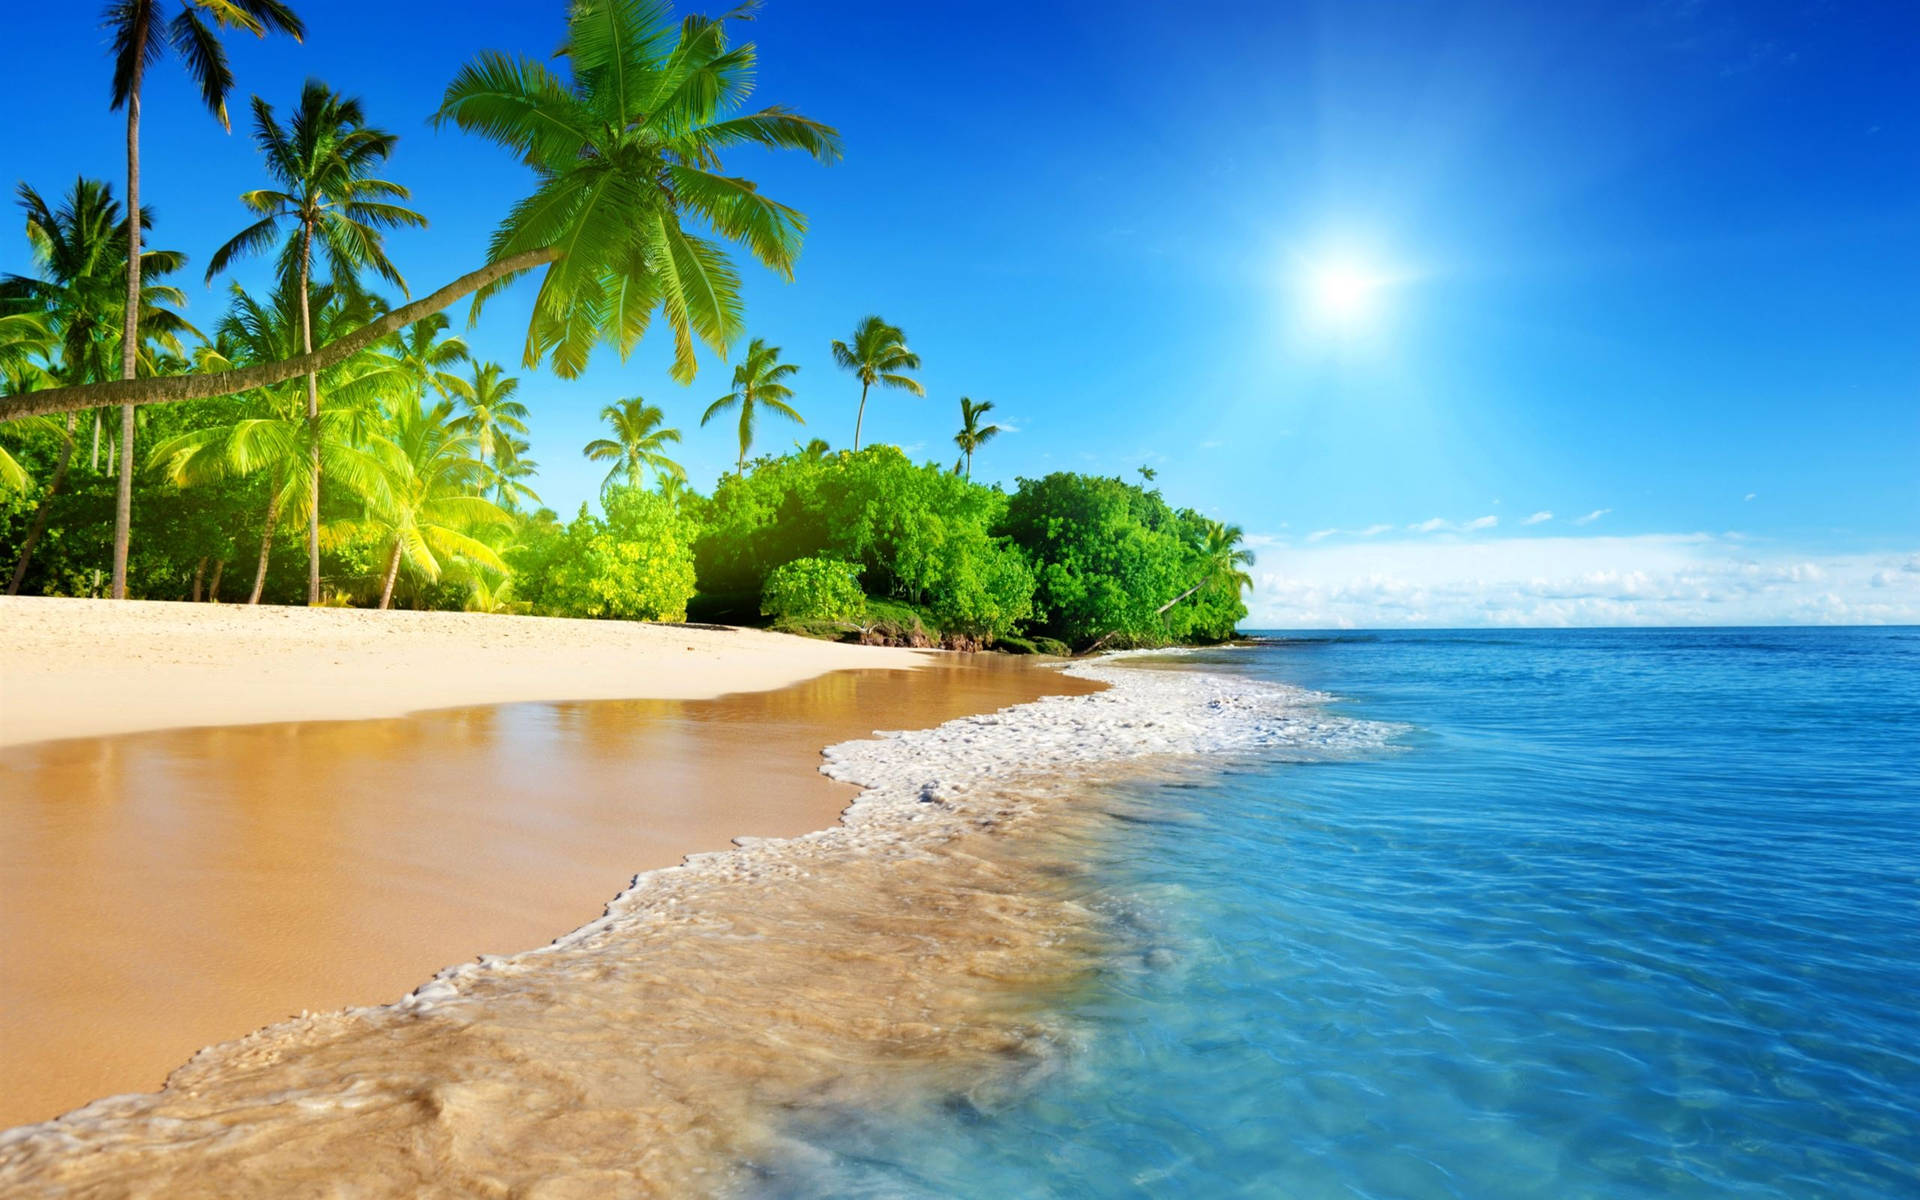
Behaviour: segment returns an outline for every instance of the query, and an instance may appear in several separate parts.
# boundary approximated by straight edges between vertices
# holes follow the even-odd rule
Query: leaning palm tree
[[[310,291],[316,250],[326,259],[333,287],[356,290],[361,270],[370,269],[406,293],[406,284],[384,251],[384,230],[425,226],[426,218],[399,203],[411,197],[406,187],[372,177],[371,171],[391,156],[397,137],[368,125],[359,101],[333,93],[321,81],[308,80],[289,125],[283,127],[266,101],[254,97],[255,140],[278,187],[243,193],[241,202],[261,218],[221,247],[209,263],[208,281],[236,259],[263,251],[285,232],[277,266],[282,279],[297,279],[302,307],[302,355],[313,352]],[[307,418],[310,424],[309,574],[307,603],[319,604],[319,514],[322,476],[318,363],[306,371]]]
[[[179,57],[209,110],[230,130],[226,102],[234,81],[216,28],[241,29],[262,37],[270,31],[284,32],[299,40],[304,32],[301,22],[282,0],[182,0],[170,21],[164,17],[162,0],[112,0],[105,15],[113,43],[112,110],[127,109],[127,203],[129,213],[141,211],[140,131],[145,71],[171,50]],[[130,525],[135,417],[133,404],[121,406],[120,474],[117,493],[111,595],[124,600]],[[129,251],[125,263],[121,379],[136,379],[142,270],[141,231],[136,222],[128,222]]]
[[[467,296],[483,300],[520,274],[545,268],[528,327],[526,363],[536,365],[548,357],[563,378],[579,374],[596,342],[630,352],[657,311],[674,331],[676,378],[692,378],[696,337],[717,351],[734,341],[743,321],[737,275],[722,243],[739,242],[767,267],[790,277],[806,225],[802,214],[763,195],[751,181],[725,174],[720,159],[737,146],[801,150],[824,162],[839,158],[838,132],[780,106],[742,113],[753,84],[756,50],[752,44],[730,45],[726,24],[748,12],[675,21],[667,4],[640,0],[577,0],[570,9],[562,75],[542,61],[487,53],[465,68],[448,89],[437,118],[504,145],[533,170],[536,191],[514,207],[494,237],[487,263],[417,301],[399,307],[315,353],[227,373],[67,387],[0,400],[0,420],[122,403],[149,404],[231,395],[343,361],[405,325]]]
[[[1209,585],[1219,584],[1234,587],[1236,594],[1253,586],[1253,580],[1245,569],[1255,564],[1254,552],[1243,548],[1244,533],[1240,526],[1209,520],[1206,525],[1204,537],[1199,548],[1202,558],[1200,579],[1192,586],[1157,609],[1157,615],[1165,613],[1176,605]]]
[[[601,487],[603,496],[624,477],[625,486],[637,490],[641,487],[645,470],[652,469],[657,475],[684,477],[684,468],[665,454],[666,445],[680,443],[681,435],[677,428],[665,428],[663,409],[636,396],[602,408],[601,416],[611,427],[614,437],[597,439],[584,446],[583,453],[589,460],[612,462],[612,466]]]
[[[970,480],[971,474],[971,460],[975,451],[1002,431],[998,425],[981,426],[978,420],[994,407],[992,402],[976,403],[963,396],[960,401],[963,422],[961,430],[956,434],[954,440],[964,456],[965,477]]]
[[[512,376],[505,376],[500,364],[474,362],[470,379],[458,380],[454,393],[463,412],[458,419],[462,431],[474,437],[479,455],[483,462],[498,462],[501,457],[500,449],[510,442],[513,434],[526,434],[525,418],[529,415],[526,406],[514,399],[520,382]]]
[[[857,414],[853,450],[858,452],[865,405],[869,389],[877,383],[884,387],[904,390],[916,396],[924,396],[924,389],[920,383],[904,373],[921,368],[920,358],[906,347],[904,331],[887,323],[875,314],[863,319],[855,329],[851,343],[836,340],[831,343],[831,350],[837,364],[855,373],[862,383],[861,398]]]
[[[18,189],[36,273],[31,276],[11,275],[0,280],[0,303],[9,313],[30,315],[43,327],[52,357],[45,371],[55,383],[68,386],[111,378],[125,324],[123,316],[130,225],[107,183],[80,178],[56,209],[24,182]],[[185,304],[180,289],[157,281],[184,265],[184,256],[172,251],[143,250],[144,267],[138,328],[142,339],[135,362],[153,376],[156,350],[179,352],[181,334],[195,332],[173,309]],[[71,461],[75,410],[67,409],[60,454],[36,515],[23,540],[8,592],[18,593],[49,517],[52,500],[64,485]],[[49,389],[33,388],[11,392],[14,398],[28,398]],[[142,211],[139,225],[151,229],[152,211]]]
[[[509,569],[490,545],[473,534],[495,526],[510,526],[513,518],[482,494],[490,482],[488,470],[475,455],[474,439],[456,429],[452,403],[444,400],[430,403],[416,396],[396,402],[386,431],[371,448],[386,470],[387,485],[369,505],[363,519],[343,523],[337,532],[351,535],[372,533],[389,543],[379,607],[388,609],[402,562],[429,581],[438,579],[449,562],[463,560],[506,575]]]
[[[738,429],[739,450],[738,473],[744,476],[744,463],[752,442],[759,408],[764,407],[799,424],[805,424],[804,419],[788,402],[792,397],[792,389],[782,382],[797,372],[797,365],[779,362],[780,347],[766,346],[763,339],[753,338],[749,346],[745,359],[734,368],[732,392],[712,402],[703,415],[700,423],[703,427],[715,416],[731,408],[739,408]]]

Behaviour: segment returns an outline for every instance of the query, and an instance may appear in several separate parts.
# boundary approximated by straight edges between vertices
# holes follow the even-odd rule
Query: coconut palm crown
[[[721,153],[738,146],[801,150],[824,162],[840,158],[837,131],[780,105],[742,113],[752,89],[757,53],[753,43],[729,44],[727,23],[750,13],[745,6],[719,19],[691,16],[675,23],[670,5],[657,0],[575,0],[561,53],[568,66],[564,76],[537,59],[487,52],[463,69],[448,88],[436,119],[489,139],[516,153],[535,174],[537,190],[514,207],[493,238],[490,257],[496,263],[539,251],[546,265],[525,344],[525,366],[548,360],[561,378],[578,376],[597,342],[630,354],[658,311],[674,333],[674,379],[686,383],[696,375],[696,340],[723,356],[744,325],[739,276],[719,238],[741,244],[764,265],[790,279],[806,224],[804,215],[761,194],[751,181],[723,173]],[[490,295],[508,281],[501,278],[474,293],[475,315]]]

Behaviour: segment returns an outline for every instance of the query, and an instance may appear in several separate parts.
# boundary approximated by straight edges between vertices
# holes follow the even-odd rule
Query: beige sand
[[[394,716],[427,709],[533,700],[696,699],[781,687],[836,669],[905,667],[928,661],[922,652],[841,645],[764,632],[497,615],[34,598],[0,598],[0,745],[190,726]]]

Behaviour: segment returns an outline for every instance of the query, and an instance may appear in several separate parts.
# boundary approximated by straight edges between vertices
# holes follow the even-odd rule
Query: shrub
[[[654,493],[618,488],[606,496],[606,519],[594,518],[583,504],[579,516],[563,529],[548,532],[511,558],[529,600],[537,612],[549,615],[665,621],[683,621],[694,586],[691,524],[673,503]]]
[[[780,622],[840,622],[857,625],[865,616],[866,600],[858,582],[858,567],[850,563],[829,558],[807,557],[793,560],[774,569],[767,577],[762,593],[760,612]]]

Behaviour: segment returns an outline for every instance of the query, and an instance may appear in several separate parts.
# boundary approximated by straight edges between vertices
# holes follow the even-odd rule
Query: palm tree
[[[971,474],[971,459],[976,450],[1001,432],[999,425],[980,426],[979,419],[994,407],[993,402],[982,402],[977,404],[964,396],[960,401],[963,423],[961,430],[956,434],[954,440],[964,456],[965,477],[970,480]]]
[[[407,326],[388,341],[381,355],[396,373],[405,379],[422,396],[432,393],[443,399],[451,399],[461,395],[468,383],[452,370],[461,364],[473,362],[467,343],[459,336],[445,336],[452,322],[444,313],[435,313]]]
[[[301,22],[282,0],[182,0],[170,22],[163,19],[161,0],[112,0],[105,17],[113,42],[112,111],[127,108],[127,212],[141,212],[140,130],[142,93],[146,70],[171,49],[180,58],[209,110],[230,130],[226,102],[234,81],[218,33],[202,18],[211,18],[215,27],[243,29],[263,38],[268,31],[283,31],[298,40],[305,34]],[[112,585],[112,598],[124,599],[129,544],[135,419],[133,404],[121,405],[120,471],[116,503]],[[124,293],[121,379],[136,379],[143,260],[140,222],[129,221]]]
[[[483,462],[497,461],[500,456],[499,449],[511,441],[512,434],[526,434],[525,418],[530,414],[525,406],[514,399],[519,387],[518,379],[503,374],[500,364],[474,362],[471,379],[458,381],[455,394],[464,412],[458,419],[460,430],[475,438],[478,454]]]
[[[476,456],[473,437],[456,429],[452,402],[410,397],[395,403],[387,432],[375,440],[372,450],[386,468],[387,485],[369,505],[364,519],[344,523],[339,531],[349,534],[371,532],[390,540],[379,608],[388,609],[402,561],[429,580],[438,579],[449,561],[464,560],[506,575],[509,569],[493,549],[470,531],[513,524],[511,516],[481,494],[490,482],[489,472]]]
[[[357,290],[360,270],[370,269],[406,293],[406,284],[384,252],[384,230],[425,226],[426,218],[396,202],[411,198],[406,187],[372,177],[370,171],[391,156],[397,137],[367,125],[360,102],[334,94],[320,81],[308,80],[289,126],[280,125],[271,106],[257,96],[253,100],[256,142],[279,189],[261,189],[242,194],[241,202],[261,218],[217,250],[206,273],[209,281],[235,259],[263,251],[287,228],[278,263],[281,278],[298,280],[302,309],[301,354],[310,354],[313,348],[309,293],[316,247],[326,259],[334,287]],[[319,603],[320,419],[317,367],[307,369],[307,418],[314,431],[310,436],[309,565],[308,604]]]
[[[868,315],[856,327],[851,344],[837,340],[830,344],[837,365],[856,373],[862,384],[860,404],[857,414],[853,450],[858,451],[866,401],[869,389],[875,384],[907,391],[916,396],[925,396],[923,385],[903,372],[921,369],[921,360],[905,346],[905,334],[900,328],[888,324],[876,315]]]
[[[695,16],[675,23],[666,4],[619,0],[582,0],[570,8],[565,78],[540,61],[487,53],[463,70],[449,88],[437,117],[508,147],[535,172],[536,191],[513,208],[493,239],[488,262],[419,300],[401,306],[314,353],[227,373],[65,387],[0,400],[0,420],[120,403],[151,404],[230,395],[318,370],[356,354],[412,321],[471,295],[479,302],[522,273],[546,268],[529,323],[526,362],[535,366],[551,351],[554,370],[565,378],[578,374],[596,341],[630,352],[658,310],[675,332],[675,377],[692,378],[695,337],[718,349],[735,338],[742,322],[737,276],[721,242],[738,242],[769,268],[790,277],[806,224],[803,215],[762,195],[751,181],[723,174],[722,153],[739,146],[802,150],[825,162],[840,157],[837,132],[780,106],[740,113],[752,88],[755,46],[728,44],[726,21],[747,15],[744,8],[716,20]],[[710,229],[719,242],[686,228],[682,220]]]
[[[663,428],[664,416],[662,409],[636,396],[602,408],[601,416],[612,429],[614,437],[597,439],[583,447],[583,454],[591,461],[608,461],[614,464],[602,484],[602,496],[624,475],[626,487],[638,490],[641,486],[645,470],[650,468],[660,475],[684,478],[684,469],[665,454],[665,446],[680,443],[681,435],[677,428]]]
[[[233,421],[190,429],[154,447],[148,465],[177,487],[189,487],[267,472],[268,494],[254,581],[247,603],[257,605],[263,592],[275,530],[283,515],[305,520],[311,500],[312,424],[305,418],[299,389],[289,381],[248,393]],[[334,406],[322,415],[321,458],[327,474],[360,495],[379,487],[378,469],[359,445],[365,440],[367,409],[380,391],[391,389],[394,370],[381,356],[363,355],[329,369],[321,376]],[[230,309],[216,329],[216,343],[199,349],[199,366],[216,369],[269,360],[291,352],[301,340],[301,313],[296,281],[282,280],[271,300],[262,302],[235,285]],[[311,292],[311,317],[323,336],[364,321],[368,301],[321,284]]]
[[[52,378],[44,362],[55,344],[41,313],[29,312],[0,313],[0,394],[18,394],[43,386]],[[33,484],[25,467],[0,444],[0,493],[28,490]],[[25,419],[0,428],[0,432],[16,435],[47,433],[59,438],[65,436],[60,427],[47,417]]]
[[[791,388],[780,382],[798,372],[798,366],[779,362],[780,347],[766,346],[763,339],[753,338],[749,345],[746,357],[734,370],[732,392],[712,402],[703,415],[700,423],[704,427],[714,416],[737,406],[740,412],[738,423],[739,450],[738,473],[743,475],[745,459],[752,442],[758,410],[761,406],[803,425],[805,420],[788,402],[792,397]]]
[[[1240,526],[1208,520],[1200,550],[1202,554],[1202,575],[1198,582],[1157,609],[1157,615],[1165,613],[1181,601],[1212,584],[1231,585],[1237,593],[1253,587],[1253,580],[1244,568],[1254,565],[1256,560],[1253,552],[1242,547],[1244,535]]]
[[[110,361],[126,325],[123,316],[130,225],[107,183],[79,178],[56,210],[29,184],[17,187],[36,272],[34,276],[11,275],[0,281],[0,302],[13,314],[32,314],[42,325],[56,355],[48,374],[61,385],[74,385],[107,379],[112,371]],[[178,352],[180,334],[195,331],[171,309],[185,303],[180,289],[156,281],[184,265],[184,256],[172,251],[145,251],[138,326],[143,335],[135,356],[153,373],[153,347]],[[17,594],[46,525],[53,499],[65,483],[71,461],[75,409],[67,409],[61,452],[37,513],[24,539],[8,591]],[[142,211],[139,225],[151,229],[152,212]],[[32,396],[47,389],[30,389],[15,396]]]
[[[541,498],[531,487],[522,481],[537,475],[538,463],[524,456],[531,443],[508,434],[501,437],[496,446],[494,461],[489,466],[496,502],[508,513],[520,513],[522,501],[530,501],[535,504],[541,503]]]

